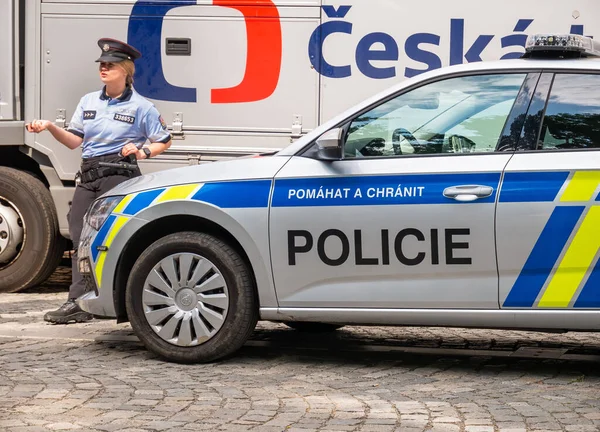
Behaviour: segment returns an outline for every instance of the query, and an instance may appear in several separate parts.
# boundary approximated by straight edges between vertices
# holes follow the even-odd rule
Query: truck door
[[[280,307],[435,308],[467,308],[498,309],[498,281],[495,246],[495,203],[502,173],[513,153],[498,150],[497,144],[525,81],[527,73],[499,73],[457,77],[427,84],[379,103],[350,119],[344,146],[344,159],[335,161],[318,160],[311,152],[293,158],[276,176],[270,222],[273,269]]]
[[[15,0],[6,0],[0,3],[0,120],[15,120],[14,103],[15,65],[15,51],[14,26],[16,10]]]
[[[497,211],[498,249],[498,261],[500,281],[500,304],[505,308],[556,310],[566,312],[600,308],[600,127],[600,73],[543,73],[530,108],[518,150],[507,166]]]

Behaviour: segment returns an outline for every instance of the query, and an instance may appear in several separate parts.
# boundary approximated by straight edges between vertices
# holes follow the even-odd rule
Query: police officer
[[[98,59],[100,79],[104,84],[102,90],[87,94],[81,98],[67,130],[60,128],[46,120],[34,120],[26,126],[29,132],[39,133],[47,129],[57,140],[72,150],[82,146],[82,162],[77,185],[68,217],[70,234],[75,252],[72,258],[72,283],[70,287],[68,301],[59,308],[46,314],[44,320],[55,323],[84,322],[92,319],[92,315],[82,310],[74,301],[85,292],[83,279],[78,270],[77,250],[86,211],[94,200],[120,183],[141,174],[136,160],[154,157],[171,146],[171,136],[161,116],[153,104],[133,90],[134,61],[142,56],[134,47],[115,39],[103,38],[97,42],[103,53]],[[124,161],[133,163],[128,169],[102,166],[102,163],[116,164]]]

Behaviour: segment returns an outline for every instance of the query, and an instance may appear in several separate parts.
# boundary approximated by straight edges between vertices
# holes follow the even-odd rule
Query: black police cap
[[[103,38],[98,41],[98,46],[101,48],[102,52],[101,56],[95,62],[110,62],[114,63],[123,61],[124,60],[131,60],[133,61],[141,57],[141,53],[132,46],[118,40],[109,38]]]

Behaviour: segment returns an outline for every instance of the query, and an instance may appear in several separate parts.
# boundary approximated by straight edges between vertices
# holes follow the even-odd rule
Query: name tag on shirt
[[[114,120],[120,121],[123,122],[130,124],[134,124],[135,120],[135,118],[136,117],[127,115],[116,113],[114,116]]]
[[[85,110],[87,111],[83,111],[83,120],[88,120],[95,119],[96,117],[96,111],[94,110]]]

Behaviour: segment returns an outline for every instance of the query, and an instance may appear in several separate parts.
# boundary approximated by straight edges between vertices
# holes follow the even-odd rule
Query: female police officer
[[[72,283],[70,287],[68,301],[58,309],[47,313],[43,320],[55,323],[81,322],[93,319],[90,314],[81,310],[74,300],[86,292],[83,280],[78,270],[77,251],[85,213],[95,199],[125,180],[141,174],[137,166],[132,170],[100,166],[99,162],[120,162],[126,158],[131,161],[153,157],[161,153],[171,145],[171,137],[161,116],[152,103],[133,91],[134,60],[142,56],[134,47],[114,39],[105,38],[98,41],[103,54],[98,58],[100,78],[104,85],[102,90],[87,94],[80,100],[67,130],[60,128],[46,120],[33,120],[27,127],[28,131],[37,133],[48,130],[56,140],[72,150],[82,146],[82,162],[79,183],[76,188],[69,215],[69,230],[75,252],[72,258]],[[143,146],[148,139],[150,145]]]

